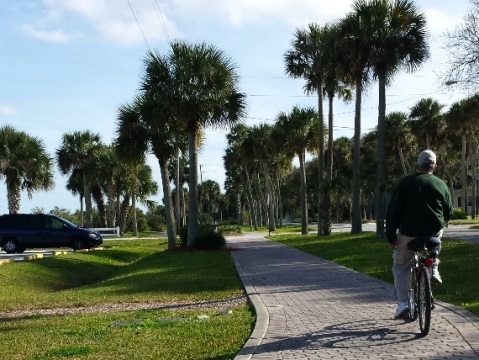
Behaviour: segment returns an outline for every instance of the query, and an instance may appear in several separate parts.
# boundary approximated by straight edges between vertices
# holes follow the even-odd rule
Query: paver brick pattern
[[[233,256],[243,282],[251,295],[259,295],[260,305],[265,307],[265,316],[258,317],[258,321],[267,321],[266,330],[254,347],[246,344],[241,359],[382,359],[479,359],[479,319],[466,311],[451,305],[439,302],[432,314],[432,324],[430,334],[423,338],[419,337],[419,323],[391,319],[396,306],[390,299],[392,289],[391,285],[334,263],[281,244],[263,239],[261,235],[252,233],[241,237],[228,238],[229,244],[234,247]]]

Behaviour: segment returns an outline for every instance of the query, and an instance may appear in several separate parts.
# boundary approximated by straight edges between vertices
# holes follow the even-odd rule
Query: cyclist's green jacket
[[[444,228],[446,222],[452,217],[452,203],[449,190],[445,182],[433,174],[417,173],[405,177],[400,181],[393,194],[388,207],[386,218],[386,235],[389,242],[396,242],[396,234],[397,228],[404,235],[413,237],[420,236],[434,235]]]

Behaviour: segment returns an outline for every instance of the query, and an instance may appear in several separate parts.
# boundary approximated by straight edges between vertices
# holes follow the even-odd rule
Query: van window
[[[22,227],[26,229],[42,229],[45,227],[43,223],[43,217],[38,215],[25,215],[23,216],[22,217],[22,223],[23,221]]]
[[[61,229],[64,227],[64,223],[58,219],[53,217],[47,216],[46,219],[46,225],[48,229]]]

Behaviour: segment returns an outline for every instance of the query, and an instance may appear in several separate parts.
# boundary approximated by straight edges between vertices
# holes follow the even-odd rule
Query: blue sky
[[[137,91],[143,70],[143,59],[149,48],[168,52],[168,41],[180,39],[193,43],[206,42],[217,46],[236,62],[241,79],[241,90],[247,94],[247,124],[272,123],[280,111],[290,111],[293,106],[317,106],[316,98],[304,96],[302,81],[288,78],[284,73],[283,54],[288,50],[296,27],[305,28],[311,21],[321,24],[341,18],[351,9],[352,0],[238,0],[234,1],[210,0],[0,0],[2,10],[0,25],[0,126],[9,125],[42,139],[52,157],[60,144],[62,134],[74,131],[90,130],[99,133],[105,143],[110,143],[114,136],[118,106],[131,101]],[[431,97],[447,105],[468,95],[458,89],[444,88],[437,74],[444,66],[447,54],[443,34],[460,23],[471,4],[466,0],[418,0],[417,4],[427,17],[430,35],[431,59],[418,71],[412,74],[399,73],[387,91],[387,111],[408,111],[421,97]],[[79,208],[78,199],[65,189],[66,179],[55,169],[55,189],[48,192],[35,192],[31,200],[22,194],[21,212],[28,212],[36,206],[48,211],[57,206],[73,210]],[[202,178],[216,180],[222,187],[225,178],[222,160],[225,144],[225,131],[207,130],[207,144],[198,158],[203,170]],[[335,137],[353,135],[354,103],[346,104],[335,102]],[[363,95],[362,132],[368,132],[377,125],[377,89],[373,84]],[[8,212],[5,183],[0,183],[0,213]],[[149,160],[156,181],[161,184],[157,162],[152,156]],[[161,203],[162,191],[152,199]]]

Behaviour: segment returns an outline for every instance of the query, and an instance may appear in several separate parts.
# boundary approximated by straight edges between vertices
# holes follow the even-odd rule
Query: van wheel
[[[85,248],[85,245],[83,240],[78,238],[72,240],[71,247],[75,250],[79,250]]]
[[[12,239],[8,239],[3,242],[3,248],[5,251],[6,252],[10,254],[14,253],[21,252],[17,243],[16,240]]]

